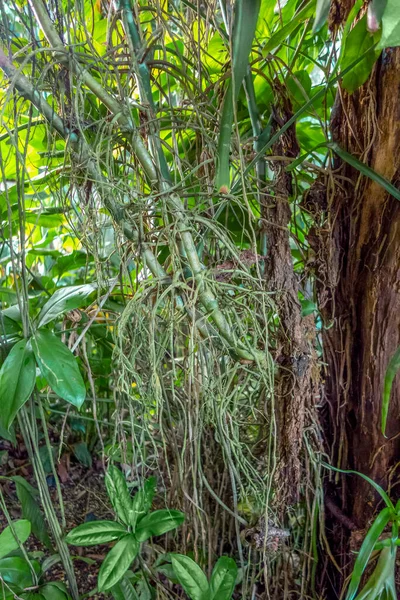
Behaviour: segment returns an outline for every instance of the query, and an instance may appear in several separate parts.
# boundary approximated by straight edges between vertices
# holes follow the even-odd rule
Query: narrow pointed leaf
[[[132,499],[129,492],[124,475],[119,469],[112,465],[111,465],[106,474],[105,481],[108,494],[112,505],[119,519],[129,526],[130,523],[130,516],[132,505]]]
[[[74,286],[70,286],[57,290],[42,308],[38,318],[38,326],[39,328],[50,322],[62,314],[81,306],[83,300],[91,294],[97,287],[93,284],[84,284],[86,285]]]
[[[180,584],[191,600],[208,600],[209,594],[209,585],[206,576],[198,565],[191,559],[185,555],[177,554],[171,554],[171,559],[174,572]]]
[[[87,546],[107,543],[118,539],[126,535],[127,531],[123,524],[112,521],[103,520],[101,521],[94,521],[82,524],[70,531],[66,538],[67,543],[77,546]]]
[[[322,462],[321,464],[327,468],[331,470],[345,474],[353,474],[357,475],[361,477],[369,483],[379,494],[384,501],[386,505],[393,513],[396,512],[393,504],[388,495],[379,484],[378,484],[373,480],[364,474],[357,471],[351,470],[345,470],[339,469],[330,465],[326,463]]]
[[[222,556],[217,562],[213,570],[210,582],[210,600],[230,600],[235,586],[238,570],[236,563],[233,559],[225,556]]]
[[[156,486],[156,477],[151,477],[145,481],[142,488],[137,492],[133,498],[130,511],[130,523],[133,528],[136,528],[136,523],[142,519],[144,515],[146,515],[150,509],[152,504],[155,492]]]
[[[359,171],[359,172],[373,180],[380,185],[396,199],[400,201],[400,191],[392,183],[352,155],[344,150],[336,143],[328,143],[327,147],[331,148],[340,158]]]
[[[369,530],[363,542],[354,565],[348,591],[346,596],[346,600],[353,600],[356,594],[362,577],[367,565],[372,552],[379,537],[380,536],[390,520],[392,515],[392,511],[386,507],[379,513]]]
[[[382,401],[381,422],[382,432],[384,436],[386,432],[387,419],[389,408],[391,391],[393,382],[396,375],[400,368],[400,346],[399,346],[390,361],[385,374],[384,384],[384,388]]]
[[[110,589],[120,581],[137,555],[139,548],[139,543],[133,535],[127,535],[119,540],[106,557],[101,566],[98,579],[98,587],[99,591],[105,591]]]
[[[153,512],[141,519],[136,528],[135,533],[138,540],[142,542],[148,539],[152,536],[156,536],[164,534],[180,526],[184,522],[185,516],[182,512],[174,510],[169,510],[159,510]]]
[[[70,350],[54,334],[47,330],[38,330],[32,340],[33,349],[38,365],[43,376],[55,393],[68,402],[80,409],[85,399],[86,393],[86,389],[76,359]]]
[[[14,345],[2,366],[0,373],[0,423],[1,427],[8,431],[16,416],[19,410],[29,398],[35,386],[36,374],[36,366],[30,342],[27,340],[23,340]]]

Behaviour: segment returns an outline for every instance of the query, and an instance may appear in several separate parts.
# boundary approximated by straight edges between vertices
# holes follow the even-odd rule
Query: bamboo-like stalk
[[[230,188],[230,168],[229,163],[230,145],[236,104],[242,84],[248,70],[248,58],[252,45],[261,3],[260,0],[237,0],[235,4],[235,10],[232,40],[232,75],[225,96],[220,125],[220,131],[218,145],[216,188],[222,193],[228,193]]]
[[[248,348],[235,338],[229,324],[219,306],[218,301],[215,295],[206,283],[202,274],[203,268],[199,259],[190,229],[190,224],[187,219],[182,201],[176,194],[168,193],[169,183],[157,180],[159,185],[166,193],[167,205],[177,222],[183,246],[196,283],[199,289],[199,300],[215,325],[224,343],[228,343],[230,351],[243,359],[266,364],[268,354],[260,350]],[[0,67],[4,72],[13,74],[13,81],[18,91],[28,99],[38,108],[51,124],[55,122],[55,128],[63,137],[67,135],[75,154],[82,164],[82,158],[86,163],[87,171],[93,180],[105,188],[106,184],[104,179],[91,159],[86,142],[73,133],[69,134],[60,118],[33,87],[27,78],[16,70],[2,51],[0,58]],[[65,48],[48,16],[41,0],[30,0],[40,24],[49,42],[57,53],[57,57],[66,55]],[[138,234],[126,222],[124,209],[113,200],[112,195],[103,191],[102,196],[105,205],[114,219],[121,227],[126,237],[132,241],[138,242]],[[139,146],[141,150],[137,156],[151,182],[155,183],[154,178],[158,176],[151,157],[141,140]],[[114,99],[105,91],[101,88],[99,99],[105,98],[108,108],[120,111],[115,115],[121,124],[127,124],[120,104],[114,105]],[[143,257],[160,276],[162,267],[155,264],[156,260],[147,248],[143,249]],[[99,85],[94,79],[95,86],[91,87],[93,78],[88,73],[83,80],[95,94]],[[76,61],[72,69],[76,72]]]
[[[29,415],[26,407],[22,407],[18,414],[18,418],[21,432],[26,446],[29,458],[33,466],[35,476],[38,486],[40,496],[45,515],[56,544],[62,563],[65,569],[70,588],[71,594],[74,600],[79,600],[79,594],[72,562],[68,547],[63,537],[63,533],[59,524],[57,515],[54,508],[49,492],[45,474],[39,453],[39,448],[37,442],[37,435],[36,424],[30,422]],[[33,416],[35,412],[33,408]]]
[[[83,67],[79,64],[74,55],[67,46],[64,45],[48,15],[45,6],[41,0],[30,0],[30,3],[36,15],[38,22],[55,54],[58,61],[71,69],[78,77],[112,113],[121,126],[123,130],[130,134],[130,140],[132,147],[150,182],[156,183],[158,180],[157,172],[151,156],[146,148],[141,137],[138,133],[132,118],[126,114],[124,108],[113,96],[109,94],[93,76]]]

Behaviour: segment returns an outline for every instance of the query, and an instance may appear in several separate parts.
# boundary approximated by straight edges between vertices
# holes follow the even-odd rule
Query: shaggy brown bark
[[[399,473],[400,443],[400,376],[395,381],[392,391],[386,438],[381,434],[381,407],[384,375],[390,359],[400,343],[400,203],[377,184],[350,167],[337,161],[340,171],[335,174],[328,198],[328,233],[322,244],[313,244],[316,254],[325,256],[324,282],[319,289],[325,324],[334,324],[323,332],[326,369],[326,401],[324,423],[333,463],[343,469],[350,468],[365,473],[385,488],[391,487],[396,500]],[[340,89],[332,116],[331,128],[334,141],[364,162],[397,186],[400,182],[400,49],[386,49],[378,61],[368,82],[351,96]],[[376,507],[377,499],[371,486],[359,477],[342,476],[341,494],[336,499],[341,508],[360,529],[366,528]],[[348,557],[337,544],[335,551],[343,556],[343,563],[348,563]],[[342,529],[343,540],[348,540],[350,532]],[[343,525],[334,524],[340,530]]]
[[[289,197],[292,193],[291,175],[285,172],[283,164],[278,162],[274,166],[275,175],[274,196],[266,198],[262,212],[262,226],[267,238],[270,251],[265,266],[266,289],[275,292],[274,298],[280,321],[276,339],[275,361],[278,366],[275,389],[277,405],[278,444],[277,497],[281,507],[298,502],[301,483],[301,462],[303,446],[303,435],[306,409],[313,401],[315,385],[315,353],[313,341],[314,321],[309,328],[308,320],[302,318],[301,307],[298,297],[299,283],[294,270],[288,228],[291,217]],[[299,150],[294,128],[290,128],[272,150],[276,155],[296,157]],[[291,106],[280,88],[279,95],[281,106],[275,108],[275,118],[281,127],[291,116]]]

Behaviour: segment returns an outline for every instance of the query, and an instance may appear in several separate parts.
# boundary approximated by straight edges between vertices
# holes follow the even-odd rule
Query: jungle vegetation
[[[0,0],[0,512],[0,597],[5,600],[79,600],[84,598],[225,600],[294,599],[396,600],[400,590],[396,565],[399,523],[400,405],[400,0],[91,0]]]

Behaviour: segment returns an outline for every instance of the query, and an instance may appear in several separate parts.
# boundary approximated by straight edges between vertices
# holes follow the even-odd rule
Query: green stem
[[[79,600],[79,596],[78,589],[71,558],[68,547],[63,538],[62,532],[50,495],[43,466],[40,458],[39,447],[37,441],[38,436],[35,422],[33,417],[31,424],[29,414],[26,406],[18,412],[18,417],[20,428],[28,453],[29,458],[33,466],[35,477],[38,487],[45,515],[51,531],[69,582],[71,594],[74,600]]]

